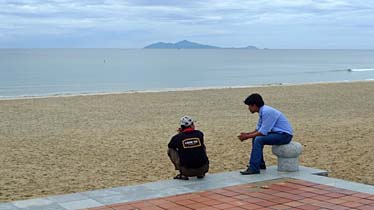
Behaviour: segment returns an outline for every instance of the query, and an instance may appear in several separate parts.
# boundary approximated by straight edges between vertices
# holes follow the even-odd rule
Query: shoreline
[[[127,94],[146,93],[152,93],[175,92],[191,91],[210,90],[218,90],[231,89],[254,88],[268,87],[287,86],[301,86],[305,85],[326,84],[347,83],[351,83],[370,82],[374,81],[374,77],[373,79],[357,80],[351,80],[329,81],[323,81],[300,83],[275,83],[255,85],[235,86],[228,86],[198,87],[176,88],[151,89],[145,90],[134,90],[115,92],[100,92],[84,93],[86,92],[78,93],[53,93],[45,95],[9,96],[0,96],[0,101],[15,100],[41,99],[52,98],[68,97],[87,96],[98,96]]]

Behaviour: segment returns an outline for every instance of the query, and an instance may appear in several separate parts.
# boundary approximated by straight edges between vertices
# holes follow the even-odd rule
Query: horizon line
[[[256,51],[257,50],[374,50],[374,48],[266,48],[262,48],[252,49],[248,49],[244,47],[229,47],[207,48],[152,48],[136,48],[116,47],[0,47],[0,50],[24,49],[77,49],[113,49],[134,50],[223,50],[227,49],[242,50]]]

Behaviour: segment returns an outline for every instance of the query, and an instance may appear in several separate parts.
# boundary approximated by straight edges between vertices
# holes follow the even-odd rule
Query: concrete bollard
[[[278,157],[278,171],[291,172],[298,171],[299,169],[298,156],[301,154],[302,150],[302,145],[298,142],[291,141],[289,144],[281,145],[273,145],[272,148],[272,153]]]

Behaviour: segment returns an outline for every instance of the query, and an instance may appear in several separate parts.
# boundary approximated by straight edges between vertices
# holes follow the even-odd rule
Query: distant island
[[[175,43],[171,43],[159,42],[151,44],[143,48],[146,49],[246,49],[257,50],[258,48],[254,46],[249,46],[241,48],[225,48],[216,46],[206,45],[188,41],[187,40],[183,40]]]

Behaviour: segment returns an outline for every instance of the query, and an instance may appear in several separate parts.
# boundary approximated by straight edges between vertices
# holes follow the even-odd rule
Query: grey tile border
[[[23,209],[34,207],[46,206],[49,205],[53,204],[53,201],[49,200],[45,198],[38,198],[36,199],[31,199],[27,200],[17,201],[12,202],[12,204],[18,208]]]
[[[175,187],[167,189],[160,191],[157,193],[157,197],[151,197],[154,198],[163,197],[167,196],[183,194],[188,193],[195,192],[197,192],[185,186],[177,186],[179,187]]]
[[[0,203],[0,210],[18,210],[18,208],[12,204],[10,203]]]
[[[95,198],[95,202],[96,201],[102,204],[107,205],[118,203],[120,203],[132,201],[128,199],[127,196],[123,195],[110,195],[112,196],[99,197]]]
[[[181,183],[177,180],[161,180],[163,181],[159,181],[147,183],[139,185],[140,186],[144,187],[148,189],[157,190],[167,189],[176,186],[176,184],[180,184]],[[193,180],[188,180],[191,181]]]
[[[111,189],[106,189],[102,190],[97,190],[84,192],[80,193],[87,197],[95,199],[95,198],[106,197],[118,195],[121,195],[121,192],[115,191]]]
[[[66,209],[68,210],[72,210],[88,208],[94,207],[103,206],[103,204],[96,201],[92,199],[84,199],[86,200],[81,200],[68,202],[60,203],[58,204],[60,205]]]
[[[211,183],[207,182],[203,184],[198,183],[186,186],[186,188],[191,189],[191,190],[196,192],[197,191],[201,191],[210,190],[214,189],[219,188],[215,183]]]
[[[132,201],[136,201],[140,200],[149,199],[155,198],[164,197],[163,193],[164,193],[166,189],[161,191],[150,190],[144,191],[140,191],[130,194],[127,195],[127,198]],[[179,189],[179,192],[177,193],[181,194],[182,192],[185,193],[192,192],[190,191],[183,191],[183,189]]]
[[[127,186],[112,188],[110,190],[121,193],[121,194],[132,193],[138,191],[143,191],[148,190],[148,189],[145,184],[141,185],[135,185]]]
[[[192,178],[188,181],[184,180],[165,180],[137,185],[117,187],[113,188],[63,195],[51,196],[44,198],[33,199],[0,204],[0,210],[47,210],[51,209],[56,210],[68,210],[79,209],[102,206],[112,204],[156,198],[193,192],[197,192],[236,185],[272,180],[282,178],[294,178],[354,191],[359,192],[374,194],[374,186],[357,183],[316,175],[314,174],[327,174],[327,171],[306,167],[300,166],[300,170],[296,172],[281,172],[277,171],[277,166],[271,166],[259,174],[246,176],[240,175],[239,171],[232,171],[213,174],[209,174],[203,179]]]
[[[66,209],[62,207],[58,204],[51,204],[51,205],[35,206],[24,209],[26,210],[66,210]]]
[[[74,201],[88,199],[88,196],[87,196],[82,193],[72,193],[74,194],[59,195],[46,197],[47,200],[50,200],[57,203],[60,203]]]

